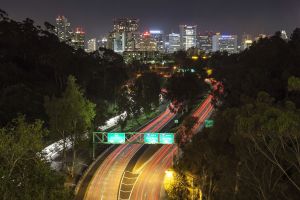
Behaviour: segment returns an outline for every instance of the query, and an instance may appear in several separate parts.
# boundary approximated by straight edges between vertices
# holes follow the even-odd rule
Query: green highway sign
[[[174,134],[172,133],[160,133],[159,138],[159,143],[162,144],[174,144]]]
[[[158,142],[158,133],[145,133],[144,136],[144,143],[147,144],[157,144]]]
[[[214,121],[212,120],[205,120],[205,128],[208,128],[213,127],[214,123]]]
[[[117,144],[121,144],[125,143],[125,133],[107,133],[107,141],[108,143]]]

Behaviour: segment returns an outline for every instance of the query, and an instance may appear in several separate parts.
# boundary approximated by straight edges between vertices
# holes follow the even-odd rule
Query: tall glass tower
[[[71,45],[72,33],[70,26],[70,24],[67,19],[66,17],[62,16],[58,16],[56,19],[56,29],[55,27],[56,34],[60,41],[65,42],[70,45]]]
[[[187,25],[181,25],[179,26],[180,30],[180,45],[182,50],[187,50],[192,47],[196,47],[197,43],[197,26],[195,25],[191,26]]]

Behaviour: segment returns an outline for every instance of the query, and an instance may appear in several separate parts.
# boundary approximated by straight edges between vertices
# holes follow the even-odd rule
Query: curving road
[[[143,146],[140,144],[128,144],[126,145],[121,145],[108,156],[97,170],[88,186],[84,199],[89,200],[115,200],[118,198],[119,184],[121,180],[123,172],[124,172],[129,162],[135,154]],[[140,131],[141,132],[157,132],[161,130],[171,119],[176,115],[166,108],[166,111]],[[139,136],[134,136],[129,140],[133,141]]]
[[[161,198],[161,192],[163,184],[163,178],[167,169],[171,167],[173,158],[173,156],[177,151],[177,146],[173,145],[165,145],[159,149],[150,159],[144,167],[140,173],[134,186],[130,198],[132,200],[157,200]],[[199,118],[192,128],[192,133],[195,134],[199,131],[202,126],[204,121],[209,117],[213,109],[213,107],[211,103],[212,97],[210,94],[205,101],[201,105],[193,114],[192,116]]]

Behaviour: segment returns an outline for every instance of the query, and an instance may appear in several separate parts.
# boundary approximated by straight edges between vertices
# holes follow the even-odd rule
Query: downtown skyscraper
[[[71,29],[70,24],[65,16],[58,16],[56,19],[56,24],[55,31],[57,36],[61,42],[66,42],[67,44],[71,45],[72,35],[73,33]]]
[[[168,35],[168,43],[167,52],[169,53],[173,53],[180,50],[180,34],[176,33],[172,33]]]
[[[222,35],[218,33],[212,37],[212,51],[214,52],[218,51],[223,52],[225,51],[229,53],[229,54],[233,54],[238,52],[237,45],[237,35]]]
[[[82,28],[77,27],[75,30],[76,31],[72,31],[70,22],[68,22],[67,18],[64,16],[58,16],[56,19],[55,33],[61,42],[64,42],[69,45],[75,48],[75,49],[79,49],[79,48],[84,50],[85,46],[85,33]]]
[[[196,47],[197,43],[197,26],[195,25],[192,26],[188,25],[181,25],[179,26],[180,32],[180,45],[182,50],[187,50],[192,47]]]
[[[137,41],[138,33],[137,34],[139,20],[138,19],[124,18],[118,18],[120,19],[115,19],[114,22],[113,31],[110,33],[109,38],[110,48],[114,50],[116,52],[121,53],[125,51],[132,51],[136,48],[135,47]]]
[[[77,27],[73,35],[72,40],[72,45],[75,49],[79,49],[79,48],[84,50],[85,44],[85,33],[82,28],[78,27]]]

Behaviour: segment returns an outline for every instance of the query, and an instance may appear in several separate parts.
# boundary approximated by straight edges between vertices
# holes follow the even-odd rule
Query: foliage
[[[181,103],[185,102],[189,103],[194,100],[201,94],[205,91],[206,91],[208,86],[207,85],[204,81],[197,76],[197,74],[186,72],[188,73],[177,73],[172,76],[168,81],[166,87],[167,93],[166,97],[171,101],[175,101],[179,103]]]
[[[125,127],[126,123],[129,118],[133,118],[137,120],[138,125],[139,123],[137,119],[143,113],[149,115],[155,108],[159,106],[159,96],[161,89],[161,82],[160,78],[157,74],[148,72],[143,74],[139,77],[133,80],[133,82],[123,87],[119,92],[117,101],[118,109],[119,114],[126,112],[127,114],[126,118],[120,120],[121,127]]]
[[[30,124],[25,122],[25,116],[20,116],[15,119],[8,125],[0,129],[0,163],[1,161],[0,170],[0,185],[1,199],[7,200],[14,199],[26,199],[30,200],[34,198],[38,200],[47,199],[71,199],[71,193],[66,190],[63,185],[64,181],[64,177],[56,172],[52,171],[45,159],[40,153],[43,148],[42,137],[49,132],[45,129],[43,129],[43,122],[38,120]]]
[[[248,49],[236,55],[229,55],[222,53],[213,54],[208,64],[213,68],[216,79],[223,81],[225,94],[222,98],[215,115],[215,124],[213,128],[205,129],[199,134],[195,135],[191,143],[185,146],[183,150],[183,156],[180,160],[178,166],[182,170],[188,171],[197,177],[197,183],[205,199],[248,199],[298,199],[300,192],[300,168],[299,164],[300,114],[299,110],[300,102],[298,83],[300,60],[300,32],[297,28],[288,42],[282,40],[278,34],[271,37],[262,39],[255,43]]]
[[[133,100],[139,103],[143,110],[146,114],[150,113],[153,109],[154,108],[159,106],[159,95],[161,91],[161,82],[160,78],[156,73],[152,73],[148,72],[149,73],[144,73],[139,77],[135,80],[132,90],[135,95],[134,96]]]
[[[184,174],[180,173],[173,173],[173,177],[169,180],[167,180],[171,183],[168,183],[168,187],[167,192],[168,199],[172,200],[183,199],[189,199],[190,191],[189,193],[188,187],[189,185]]]
[[[293,77],[289,77],[288,82],[288,90],[291,91],[300,91],[300,78],[299,78],[292,76]]]
[[[125,69],[125,65],[121,56],[109,50],[101,48],[93,54],[89,54],[80,49],[76,50],[61,41],[54,35],[53,26],[46,22],[45,29],[35,25],[33,20],[29,19],[19,22],[10,19],[4,11],[0,11],[0,53],[1,57],[0,68],[0,124],[4,125],[20,113],[26,114],[27,118],[32,121],[37,118],[42,119],[48,124],[47,117],[43,105],[45,96],[58,96],[66,86],[68,76],[72,75],[76,77],[80,86],[86,91],[87,97],[97,104],[97,110],[103,111],[97,113],[98,125],[105,122],[107,115],[105,101],[115,102],[117,92],[127,78],[127,73]]]
[[[64,150],[67,138],[71,138],[73,154],[72,175],[73,174],[76,157],[76,151],[77,147],[81,140],[92,125],[92,122],[95,116],[95,105],[84,97],[83,93],[76,83],[76,79],[72,76],[69,76],[66,88],[61,98],[56,98],[54,97],[51,101],[48,97],[45,102],[45,107],[50,120],[51,133],[59,133],[64,142]]]

